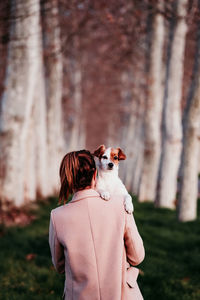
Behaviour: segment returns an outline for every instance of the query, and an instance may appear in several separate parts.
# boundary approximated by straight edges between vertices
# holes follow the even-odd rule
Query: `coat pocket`
[[[136,283],[139,272],[139,269],[138,269],[134,267],[130,267],[127,269],[126,276],[126,281],[128,285],[130,288],[134,288],[134,287]]]

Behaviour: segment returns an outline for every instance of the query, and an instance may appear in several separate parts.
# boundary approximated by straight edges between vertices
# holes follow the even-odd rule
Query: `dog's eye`
[[[107,159],[107,156],[103,155],[105,156],[102,156],[103,159]]]
[[[114,160],[118,160],[118,157],[116,156],[114,156]]]

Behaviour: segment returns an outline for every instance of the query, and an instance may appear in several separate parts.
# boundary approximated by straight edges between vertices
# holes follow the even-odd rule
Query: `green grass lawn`
[[[196,221],[183,224],[177,222],[175,212],[165,209],[155,209],[151,203],[138,204],[135,200],[135,219],[144,242],[146,253],[145,261],[139,266],[142,271],[138,281],[145,299],[146,300],[174,299],[179,300],[195,300],[200,299],[200,228],[199,224],[200,218]],[[1,227],[0,232],[0,299],[5,300],[16,300],[51,299],[61,299],[64,280],[64,276],[56,273],[52,267],[48,241],[49,211],[57,205],[57,199],[49,199],[48,204],[40,203],[40,209],[36,212],[37,218],[31,224],[23,228],[17,227],[8,229]]]

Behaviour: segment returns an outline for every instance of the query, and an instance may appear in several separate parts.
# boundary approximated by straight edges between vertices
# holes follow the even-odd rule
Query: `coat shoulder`
[[[56,217],[63,213],[63,211],[65,211],[67,204],[63,205],[62,205],[51,210],[51,216],[52,214],[54,218],[54,215]]]

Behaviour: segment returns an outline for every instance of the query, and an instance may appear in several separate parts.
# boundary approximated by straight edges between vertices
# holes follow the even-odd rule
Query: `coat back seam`
[[[88,201],[87,199],[87,203],[88,213],[90,226],[92,239],[93,243],[95,258],[96,264],[97,274],[98,282],[99,294],[100,300],[102,299],[101,297],[100,282],[98,267],[96,252],[95,244],[94,239],[92,227],[90,216]]]

